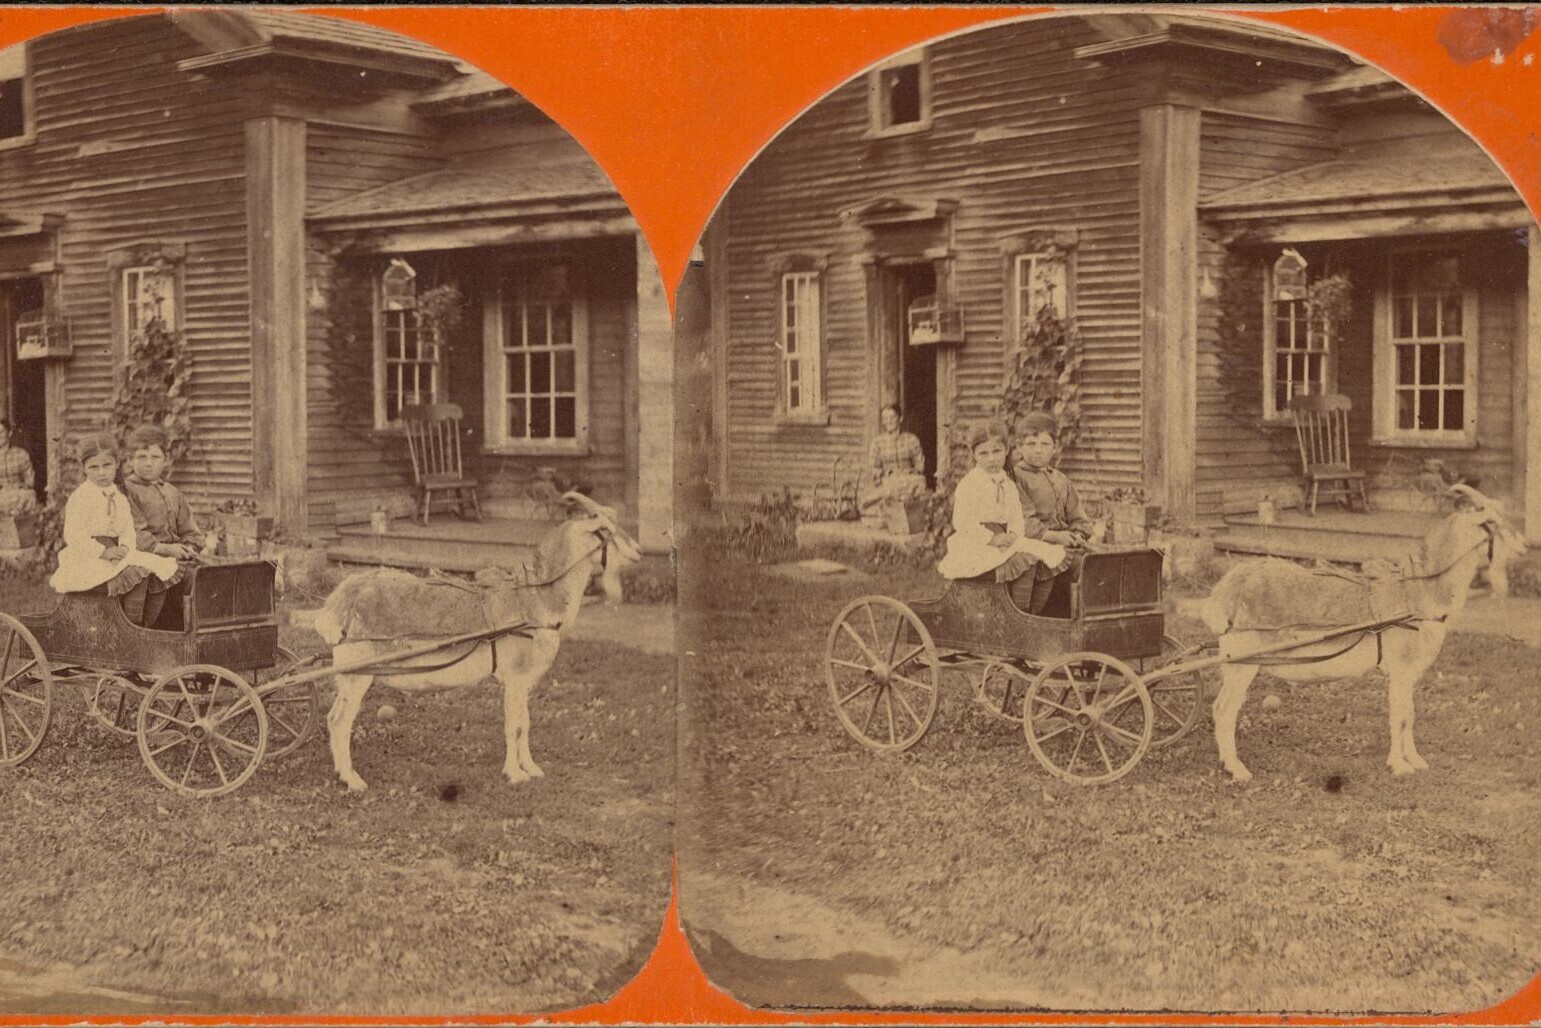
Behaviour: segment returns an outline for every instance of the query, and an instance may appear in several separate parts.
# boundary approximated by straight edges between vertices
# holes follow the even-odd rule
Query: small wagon
[[[976,700],[999,717],[1022,725],[1028,746],[1041,764],[1056,776],[1082,785],[1112,781],[1129,772],[1151,746],[1170,745],[1196,724],[1204,692],[1200,669],[1181,662],[1201,648],[1188,648],[1166,634],[1162,606],[1162,554],[1153,548],[1077,553],[1040,615],[1030,614],[1010,584],[994,582],[992,575],[948,582],[940,598],[907,602],[880,595],[863,596],[849,603],[834,620],[828,635],[824,670],[839,721],[862,744],[877,751],[901,751],[916,745],[929,728],[937,710],[942,675],[966,674]]]
[[[279,756],[295,750],[310,736],[320,717],[314,677],[293,681],[281,677],[303,663],[279,645],[274,602],[275,565],[268,561],[230,561],[190,567],[185,575],[180,609],[172,612],[173,630],[137,626],[127,618],[118,599],[103,589],[60,595],[53,609],[38,614],[0,615],[0,766],[19,766],[38,750],[50,725],[54,683],[72,683],[89,694],[89,715],[112,732],[136,738],[144,762],[157,779],[174,790],[197,795],[223,795],[241,786],[266,756]]]

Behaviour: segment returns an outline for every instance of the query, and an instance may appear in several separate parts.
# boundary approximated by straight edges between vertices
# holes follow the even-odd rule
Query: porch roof
[[[572,238],[635,231],[635,224],[609,179],[587,155],[575,152],[565,139],[560,147],[532,145],[512,147],[454,158],[445,168],[399,180],[350,196],[311,213],[306,220],[314,230],[330,233],[354,232],[372,235],[369,248],[381,250],[421,248],[435,249],[494,244],[503,235],[533,239]]]
[[[1227,225],[1255,240],[1277,242],[1397,236],[1424,233],[1521,227],[1530,223],[1529,211],[1502,171],[1482,152],[1474,148],[1423,154],[1413,159],[1389,159],[1387,155],[1350,155],[1283,173],[1214,195],[1198,204],[1203,218]]]

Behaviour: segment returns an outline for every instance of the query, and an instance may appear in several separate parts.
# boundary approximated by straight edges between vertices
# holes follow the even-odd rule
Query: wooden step
[[[1315,531],[1267,526],[1231,524],[1214,539],[1216,549],[1227,552],[1269,555],[1294,559],[1321,559],[1340,563],[1361,564],[1370,559],[1402,560],[1415,548],[1417,539],[1403,536],[1372,535],[1367,533]]]
[[[328,559],[343,563],[466,572],[489,566],[512,567],[527,563],[538,545],[554,527],[551,523],[508,519],[487,519],[477,522],[448,517],[432,519],[428,527],[404,518],[391,521],[385,534],[374,534],[367,525],[340,526],[336,543],[327,549]]]

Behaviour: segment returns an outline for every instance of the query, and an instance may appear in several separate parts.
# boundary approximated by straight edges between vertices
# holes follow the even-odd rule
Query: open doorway
[[[891,395],[900,405],[903,412],[902,430],[913,433],[919,439],[924,456],[928,486],[934,484],[937,467],[938,428],[936,347],[932,345],[913,345],[910,338],[908,312],[917,299],[936,296],[937,288],[936,268],[931,262],[889,265],[884,270],[889,279],[888,295],[891,299],[887,313],[892,329],[887,335],[896,342],[897,353],[892,365],[896,373]]]
[[[32,460],[36,490],[40,503],[44,498],[47,485],[47,459],[48,431],[44,360],[17,360],[16,355],[16,323],[21,316],[42,310],[44,306],[44,288],[41,278],[30,277],[0,281],[0,370],[4,377],[3,387],[4,415],[12,424],[11,444],[25,450]]]

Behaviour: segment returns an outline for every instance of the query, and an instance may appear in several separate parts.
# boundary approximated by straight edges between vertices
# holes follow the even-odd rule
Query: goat
[[[614,512],[575,492],[563,497],[590,516],[563,522],[540,543],[532,564],[511,572],[482,572],[477,577],[485,587],[426,581],[402,571],[384,570],[354,574],[337,586],[316,618],[315,628],[331,646],[334,666],[361,669],[335,675],[336,697],[327,717],[334,769],[351,792],[367,788],[351,764],[351,730],[366,693],[377,676],[401,691],[427,691],[475,685],[492,676],[503,685],[506,746],[504,774],[515,785],[544,775],[532,757],[529,744],[529,697],[558,654],[562,630],[572,626],[588,583],[597,571],[608,602],[620,601],[620,568],[641,559],[638,545],[619,526]],[[371,666],[378,660],[390,660],[390,653],[480,630],[523,623],[532,626],[528,635],[510,634],[488,641],[466,643],[462,658],[445,667],[445,661],[462,655],[440,653],[389,662],[395,667],[422,667],[422,672],[383,675]]]
[[[1253,777],[1236,754],[1236,719],[1260,666],[1246,656],[1299,639],[1319,638],[1323,631],[1411,615],[1411,620],[1381,631],[1315,642],[1285,651],[1279,662],[1267,664],[1272,673],[1288,681],[1308,682],[1355,676],[1379,667],[1388,675],[1390,746],[1388,765],[1394,775],[1408,774],[1428,767],[1414,745],[1413,688],[1441,651],[1449,618],[1463,610],[1476,569],[1497,537],[1513,533],[1487,499],[1470,486],[1456,485],[1449,491],[1467,506],[1446,517],[1423,541],[1418,552],[1397,576],[1377,580],[1312,570],[1282,561],[1250,562],[1232,569],[1219,581],[1201,611],[1202,620],[1217,634],[1220,658],[1238,657],[1238,661],[1221,665],[1222,686],[1213,706],[1215,737],[1222,764],[1237,782]]]

